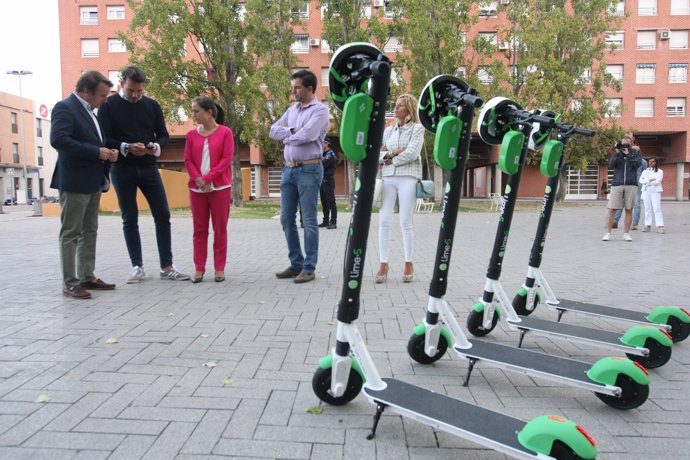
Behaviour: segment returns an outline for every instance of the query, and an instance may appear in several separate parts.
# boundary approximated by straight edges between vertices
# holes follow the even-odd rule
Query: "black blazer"
[[[76,96],[73,94],[56,104],[52,111],[50,143],[58,151],[58,158],[50,187],[64,191],[80,193],[95,193],[101,190],[105,178],[109,177],[110,163],[99,158],[99,149],[106,145],[101,140],[93,120]],[[105,137],[105,132],[101,126],[101,132]]]

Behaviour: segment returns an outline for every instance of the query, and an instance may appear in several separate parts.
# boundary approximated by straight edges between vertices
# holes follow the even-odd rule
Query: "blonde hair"
[[[408,93],[404,93],[399,96],[396,100],[401,99],[405,99],[405,107],[408,113],[405,119],[405,123],[413,122],[414,123],[419,123],[418,113],[417,110],[418,102],[416,98],[412,95]]]

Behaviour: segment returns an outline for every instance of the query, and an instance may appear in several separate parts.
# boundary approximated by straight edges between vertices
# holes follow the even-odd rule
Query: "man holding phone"
[[[601,241],[609,241],[616,211],[625,208],[624,229],[623,239],[631,243],[632,239],[629,233],[632,222],[632,211],[637,193],[638,186],[637,177],[637,170],[643,162],[639,149],[633,146],[631,136],[624,136],[617,145],[609,161],[609,169],[613,169],[613,173],[609,198],[607,222],[607,231]]]
[[[160,266],[160,278],[168,280],[190,280],[189,276],[179,272],[173,264],[170,215],[166,194],[157,166],[156,160],[169,141],[169,136],[161,107],[156,101],[144,95],[146,76],[139,67],[127,67],[122,71],[121,82],[122,88],[118,94],[111,95],[99,111],[98,116],[106,131],[107,147],[118,149],[120,154],[116,163],[112,165],[111,172],[112,181],[117,195],[123,223],[123,231],[132,266],[126,283],[136,283],[145,278],[141,242],[138,223],[137,190],[140,190],[147,201],[154,219]]]

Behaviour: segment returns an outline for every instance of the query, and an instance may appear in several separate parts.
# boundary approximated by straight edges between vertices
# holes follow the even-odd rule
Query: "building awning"
[[[669,68],[688,68],[688,63],[671,63],[670,65],[669,63]]]
[[[652,68],[656,68],[656,64],[637,64],[637,68],[639,69]]]

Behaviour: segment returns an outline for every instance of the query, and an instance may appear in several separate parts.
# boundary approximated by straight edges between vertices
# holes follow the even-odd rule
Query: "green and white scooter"
[[[548,178],[536,234],[530,256],[526,280],[513,299],[512,306],[519,315],[528,316],[535,310],[541,300],[541,293],[545,294],[547,306],[557,311],[559,322],[566,311],[638,325],[626,333],[620,340],[629,344],[647,348],[649,352],[646,356],[641,357],[631,354],[627,355],[649,368],[657,367],[670,359],[669,340],[655,331],[651,337],[645,330],[659,328],[667,331],[673,342],[679,342],[686,339],[690,333],[690,313],[685,309],[675,306],[657,306],[647,314],[624,309],[557,298],[540,268],[549,225],[559,181],[559,174],[564,165],[565,149],[569,138],[575,134],[593,136],[595,132],[562,124],[556,124],[557,138],[546,143],[541,169],[542,174]]]
[[[608,352],[615,350],[625,354],[631,359],[649,368],[659,367],[669,361],[672,351],[672,341],[666,332],[656,327],[638,326],[631,328],[623,334],[604,330],[589,328],[540,319],[535,317],[520,316],[509,301],[498,280],[500,273],[500,267],[507,242],[510,220],[513,211],[521,169],[524,162],[524,158],[518,162],[517,172],[511,175],[506,189],[514,190],[499,221],[499,227],[487,277],[487,285],[491,290],[485,290],[483,299],[475,305],[467,320],[468,328],[473,335],[481,337],[492,331],[499,318],[499,311],[503,313],[510,327],[520,331],[518,346],[520,348],[527,332],[604,348]],[[560,140],[549,140],[550,131],[534,127],[526,147],[533,150],[544,150],[540,170],[544,173],[553,174],[555,169],[560,167],[563,157],[564,143]],[[551,111],[536,111],[530,112],[553,120],[556,132],[566,132],[570,130],[579,129],[581,133],[595,133],[586,130],[555,122],[557,115]],[[544,206],[553,205],[555,189],[547,187]],[[494,292],[499,310],[494,309],[493,302],[485,299],[494,298]],[[543,237],[535,241],[535,247],[543,241]],[[545,238],[546,224],[541,229]],[[492,139],[489,133],[485,133],[490,143]]]
[[[647,399],[649,378],[645,370],[627,359],[605,358],[592,365],[588,363],[481,340],[467,339],[456,319],[456,315],[444,299],[447,289],[455,229],[469,146],[469,133],[461,140],[459,149],[455,148],[461,131],[452,122],[461,123],[453,114],[459,104],[460,91],[439,88],[466,88],[466,83],[453,77],[443,76],[430,81],[420,97],[419,119],[428,131],[435,132],[434,159],[450,175],[445,190],[441,222],[425,320],[416,326],[408,342],[408,352],[411,358],[422,364],[430,364],[441,358],[450,345],[462,357],[470,361],[464,385],[468,384],[474,365],[479,362],[502,369],[541,378],[593,392],[608,405],[622,410],[637,407]],[[552,123],[552,121],[522,110],[510,100],[499,98],[488,102],[487,107],[494,105],[493,118],[486,123],[504,122],[508,127],[514,119],[523,124],[525,132],[530,132],[537,123]],[[529,141],[518,131],[513,134],[495,133],[497,138],[503,135],[506,143],[502,145],[501,164],[515,164],[518,154]],[[540,138],[545,134],[538,130],[533,133]],[[471,120],[462,120],[471,125]],[[515,154],[507,149],[516,149]]]
[[[360,165],[356,184],[353,211],[346,247],[342,294],[337,313],[336,343],[332,353],[322,359],[312,381],[313,390],[319,399],[333,405],[346,404],[356,397],[362,388],[367,399],[376,405],[377,409],[369,439],[373,438],[384,408],[389,407],[399,414],[486,446],[517,458],[572,458],[593,459],[597,452],[594,441],[581,427],[559,416],[538,417],[529,423],[390,378],[381,378],[355,324],[359,314],[359,303],[377,167],[385,120],[386,105],[389,89],[390,65],[388,58],[375,47],[365,43],[352,43],[337,50],[331,61],[329,83],[332,99],[343,112],[341,127],[341,146],[348,157]],[[463,98],[462,111],[471,111],[481,102],[475,95],[467,93]],[[469,125],[462,128],[469,135]]]

